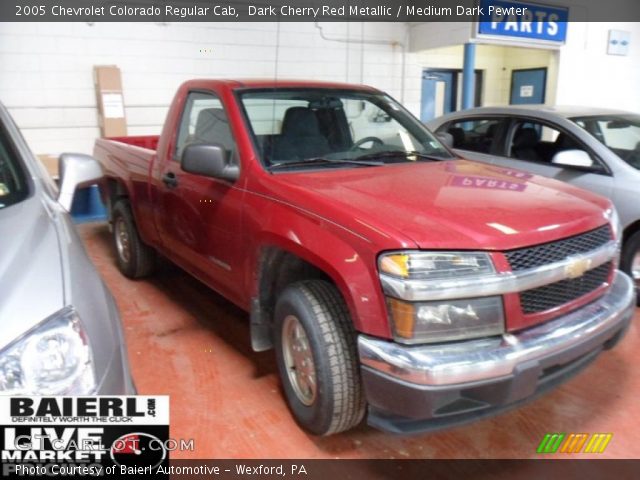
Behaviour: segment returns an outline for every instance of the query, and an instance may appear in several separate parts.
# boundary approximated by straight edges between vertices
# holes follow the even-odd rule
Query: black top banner
[[[248,22],[293,22],[308,21],[341,22],[347,21],[368,22],[471,22],[475,21],[518,22],[541,22],[557,8],[567,11],[569,22],[640,21],[640,2],[636,0],[568,0],[564,2],[553,0],[536,1],[492,0],[365,0],[358,1],[338,0],[125,0],[118,1],[101,0],[1,0],[0,5],[0,22]]]

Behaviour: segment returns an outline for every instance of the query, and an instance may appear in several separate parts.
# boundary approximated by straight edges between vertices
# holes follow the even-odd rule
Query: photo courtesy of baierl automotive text
[[[640,300],[640,4],[634,0],[401,0],[193,1],[14,0],[0,3],[0,465],[2,477],[272,478],[423,479],[426,471],[442,479],[529,479],[584,476],[594,479],[635,478],[640,468],[639,416]]]

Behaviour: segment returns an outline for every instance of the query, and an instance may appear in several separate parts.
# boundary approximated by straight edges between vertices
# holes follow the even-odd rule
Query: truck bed
[[[152,150],[156,151],[159,139],[159,136],[155,135],[151,136],[131,136],[109,137],[104,140],[110,140],[114,142],[125,143],[123,144],[131,145],[145,149]]]
[[[125,181],[134,180],[140,176],[144,177],[136,179],[146,183],[150,170],[151,164],[155,155],[159,136],[129,136],[125,137],[119,137],[101,138],[96,140],[93,155],[100,162],[107,177],[118,178]]]
[[[159,138],[158,136],[128,136],[96,139],[93,155],[102,166],[106,181],[100,182],[100,188],[103,201],[109,198],[107,188],[114,188],[115,183],[121,185],[129,195],[134,216],[138,219],[138,227],[144,239],[150,241],[154,230],[151,221],[145,220],[152,218],[149,199],[150,195],[150,178],[156,155],[156,150]]]

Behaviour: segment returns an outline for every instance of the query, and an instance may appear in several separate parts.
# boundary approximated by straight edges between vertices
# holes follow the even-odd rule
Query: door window
[[[5,138],[4,133],[0,129],[0,209],[5,208],[24,200],[29,194],[26,174],[17,156],[9,144],[8,138]]]
[[[627,163],[637,169],[640,169],[640,116],[630,114],[577,118],[571,119],[590,133]]]
[[[226,112],[219,98],[213,94],[200,92],[191,92],[188,96],[180,123],[176,145],[176,154],[175,159],[179,161],[186,146],[194,144],[217,144],[223,147],[232,158],[236,149]]]
[[[551,165],[556,154],[566,150],[579,150],[587,152],[593,161],[593,170],[603,170],[602,164],[588,151],[584,145],[573,136],[547,124],[531,120],[519,120],[514,123],[507,151],[511,158]]]
[[[458,120],[449,124],[445,131],[453,136],[453,148],[482,153],[489,153],[494,152],[498,144],[501,127],[503,120],[496,118],[473,118],[475,119]]]

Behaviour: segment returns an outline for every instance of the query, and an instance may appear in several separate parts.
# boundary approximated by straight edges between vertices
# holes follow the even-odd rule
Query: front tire
[[[636,292],[640,292],[640,231],[635,233],[625,242],[621,259],[621,269],[631,277],[636,287]],[[637,305],[640,305],[640,296],[637,300]]]
[[[275,340],[277,361],[281,379],[289,407],[297,423],[306,430],[317,435],[328,435],[351,429],[362,421],[365,411],[365,401],[360,376],[356,343],[356,336],[346,304],[335,286],[325,281],[311,280],[292,284],[285,289],[278,299],[275,311]]]
[[[132,212],[127,201],[121,199],[116,202],[113,208],[112,218],[113,226],[113,239],[116,252],[117,265],[120,271],[126,276],[133,279],[143,277],[151,274],[155,266],[155,251],[141,240],[137,230]]]

